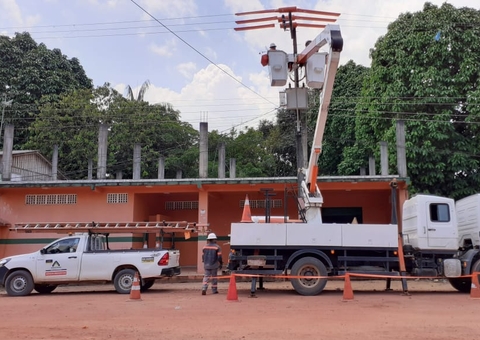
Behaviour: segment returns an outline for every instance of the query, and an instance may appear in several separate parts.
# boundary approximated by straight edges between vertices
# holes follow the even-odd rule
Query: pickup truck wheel
[[[154,279],[146,279],[145,281],[144,279],[144,284],[142,284],[140,288],[141,292],[144,292],[151,288],[154,285],[155,281]]]
[[[34,284],[33,279],[31,275],[28,271],[23,270],[19,270],[12,273],[6,278],[5,285],[5,289],[8,295],[13,296],[25,296],[30,294],[34,288]]]
[[[57,287],[57,285],[39,284],[35,284],[34,286],[34,290],[38,292],[40,294],[48,294],[54,291]]]
[[[114,281],[114,285],[117,292],[121,294],[129,294],[132,286],[135,275],[135,270],[131,269],[123,269],[118,272],[115,276]]]
[[[305,276],[305,278],[301,278],[291,279],[291,283],[296,292],[302,295],[307,296],[311,296],[320,294],[326,286],[327,280],[326,278],[308,278],[308,276],[327,276],[327,270],[325,266],[321,261],[316,258],[312,257],[306,257],[295,262],[291,270],[291,276]]]

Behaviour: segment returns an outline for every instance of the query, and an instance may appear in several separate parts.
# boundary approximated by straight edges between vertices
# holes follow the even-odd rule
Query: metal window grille
[[[128,194],[126,193],[108,193],[107,196],[107,203],[112,204],[121,204],[128,203]]]
[[[265,208],[266,206],[266,201],[264,200],[249,200],[250,207],[253,208]],[[270,200],[270,207],[273,208],[281,208],[283,205],[283,203],[281,199],[277,199],[273,200]],[[245,200],[241,200],[240,203],[240,208],[244,209],[243,208],[245,203]]]
[[[198,201],[168,201],[166,202],[165,203],[165,209],[168,210],[193,210],[198,209]]]
[[[77,204],[77,194],[41,194],[39,195],[25,195],[25,205],[62,205]]]

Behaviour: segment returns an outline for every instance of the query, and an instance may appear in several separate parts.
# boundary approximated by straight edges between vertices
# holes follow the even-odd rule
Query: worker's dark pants
[[[211,278],[212,281],[212,292],[216,292],[218,283],[217,274],[218,269],[205,269],[205,274],[204,274],[202,290],[206,291],[208,288],[209,282]]]

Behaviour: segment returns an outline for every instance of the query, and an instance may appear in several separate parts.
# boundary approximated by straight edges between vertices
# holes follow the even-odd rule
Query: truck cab
[[[404,245],[414,249],[428,251],[433,250],[458,251],[458,239],[457,216],[455,210],[455,203],[453,199],[431,195],[417,195],[405,201],[403,208],[403,225]]]

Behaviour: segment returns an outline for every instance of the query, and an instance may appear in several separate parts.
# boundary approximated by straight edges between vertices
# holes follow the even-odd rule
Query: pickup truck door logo
[[[45,276],[63,276],[67,274],[67,270],[62,268],[61,267],[60,263],[58,261],[54,261],[51,267],[51,269],[47,269],[45,272]],[[48,259],[46,262],[48,263]]]

